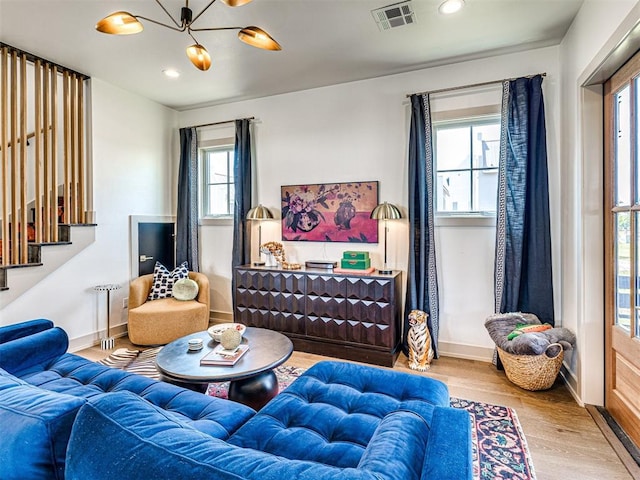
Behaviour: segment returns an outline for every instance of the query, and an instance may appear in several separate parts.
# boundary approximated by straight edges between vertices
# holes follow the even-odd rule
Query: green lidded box
[[[369,252],[365,251],[346,251],[344,252],[343,253],[343,259],[348,260],[369,260]],[[364,267],[367,268],[369,267]]]
[[[363,259],[356,259],[343,258],[341,261],[341,268],[346,269],[357,269],[362,270],[370,268],[371,262],[369,258]]]

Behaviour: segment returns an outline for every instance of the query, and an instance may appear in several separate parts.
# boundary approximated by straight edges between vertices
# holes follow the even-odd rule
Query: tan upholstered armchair
[[[209,280],[203,273],[189,272],[189,278],[197,282],[199,288],[197,297],[193,300],[183,301],[173,298],[169,298],[147,301],[153,282],[153,274],[144,275],[135,279],[130,283],[128,303],[128,332],[130,341],[137,345],[163,345],[183,336],[207,329],[209,323],[210,297]]]

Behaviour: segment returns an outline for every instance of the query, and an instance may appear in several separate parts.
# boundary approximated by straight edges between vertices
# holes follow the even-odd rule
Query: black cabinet
[[[248,326],[267,328],[281,332],[291,338],[296,350],[388,366],[392,366],[399,352],[401,320],[400,295],[400,272],[387,275],[352,275],[310,269],[291,271],[263,267],[243,266],[235,268],[235,320]]]

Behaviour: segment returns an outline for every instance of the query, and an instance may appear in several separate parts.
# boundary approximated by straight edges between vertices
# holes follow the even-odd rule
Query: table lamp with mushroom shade
[[[260,246],[262,245],[261,234],[262,224],[261,226],[262,221],[267,220],[275,218],[269,209],[259,204],[259,205],[249,210],[245,218],[250,221],[258,221],[258,261],[252,263],[255,266],[261,266],[265,264],[261,259]]]
[[[384,220],[384,229],[385,233],[384,238],[384,264],[383,269],[378,270],[378,273],[383,274],[391,274],[392,270],[388,268],[387,259],[388,220],[394,220],[402,218],[401,212],[399,210],[396,206],[385,201],[385,202],[375,207],[370,216],[371,219]]]

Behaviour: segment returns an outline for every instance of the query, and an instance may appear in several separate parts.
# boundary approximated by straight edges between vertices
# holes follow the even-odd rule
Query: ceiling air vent
[[[416,19],[415,14],[412,8],[410,1],[397,3],[374,10],[371,12],[380,30],[382,31],[415,23]]]

